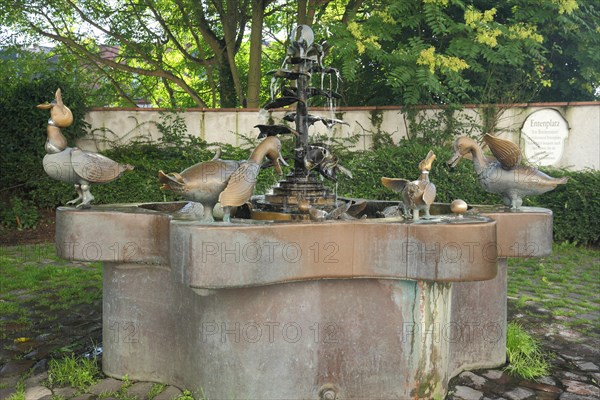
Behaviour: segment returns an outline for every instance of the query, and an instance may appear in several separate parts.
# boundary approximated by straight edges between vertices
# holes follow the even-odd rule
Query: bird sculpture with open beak
[[[66,204],[77,204],[77,208],[89,208],[94,197],[91,193],[90,188],[92,183],[105,183],[110,182],[118,178],[126,171],[133,170],[133,166],[126,164],[120,164],[100,154],[69,147],[66,139],[60,129],[70,127],[73,121],[72,111],[64,105],[60,88],[55,92],[55,100],[51,103],[40,104],[36,108],[50,110],[50,117],[47,128],[47,138],[45,146],[46,154],[43,160],[44,171],[52,178],[67,183],[74,184],[78,195],[76,199],[70,201]]]
[[[402,193],[403,201],[404,214],[409,215],[408,210],[412,210],[412,220],[419,220],[419,214],[420,210],[424,210],[424,218],[428,219],[431,218],[429,212],[431,204],[434,202],[436,194],[436,187],[429,179],[429,172],[436,157],[432,151],[429,151],[425,159],[419,163],[419,168],[421,172],[420,178],[414,181],[409,181],[405,179],[397,178],[390,178],[382,177],[381,181],[384,186],[396,192]]]
[[[214,222],[213,209],[219,201],[224,211],[223,222],[230,222],[231,208],[243,205],[252,195],[261,166],[261,162],[265,157],[269,158],[278,174],[282,174],[280,162],[287,166],[281,155],[281,145],[279,139],[275,136],[268,136],[255,149],[248,160],[243,161],[227,160],[221,160],[218,153],[212,160],[196,164],[179,173],[172,173],[166,174],[159,170],[159,181],[163,184],[160,189],[171,190],[188,200],[201,203],[204,208],[204,222]]]
[[[541,194],[554,189],[557,185],[566,183],[569,177],[557,178],[551,177],[533,167],[520,164],[521,160],[521,150],[517,145],[509,141],[485,134],[484,141],[489,147],[495,158],[485,156],[482,149],[476,141],[468,137],[464,136],[457,138],[454,143],[455,154],[447,163],[452,167],[458,164],[462,157],[470,156],[473,162],[473,166],[480,184],[487,192],[501,195],[505,205],[513,210],[520,209],[524,196]]]

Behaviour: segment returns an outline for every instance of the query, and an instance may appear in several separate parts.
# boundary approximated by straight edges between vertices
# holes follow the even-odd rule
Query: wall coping
[[[600,101],[580,101],[576,102],[560,102],[526,103],[502,104],[466,104],[462,107],[467,109],[482,108],[493,106],[500,108],[517,108],[540,107],[566,107],[589,106],[600,106]],[[391,110],[403,110],[405,106],[392,105],[388,106],[344,106],[336,107],[336,111],[368,111]],[[142,112],[173,111],[172,109],[166,108],[148,108],[126,107],[93,107],[87,111],[138,111]],[[260,108],[188,108],[180,110],[187,112],[258,112]],[[422,109],[442,109],[446,106],[440,105],[420,105],[415,108]],[[330,108],[322,107],[310,107],[311,110],[328,111]],[[291,109],[279,108],[272,111],[286,111]]]

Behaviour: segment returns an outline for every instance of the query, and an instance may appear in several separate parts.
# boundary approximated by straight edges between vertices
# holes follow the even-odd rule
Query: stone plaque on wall
[[[543,166],[552,166],[558,164],[562,157],[564,148],[564,140],[568,135],[569,127],[567,122],[559,112],[553,109],[542,109],[532,113],[527,117],[521,130],[524,141],[524,152],[525,156],[530,163]]]

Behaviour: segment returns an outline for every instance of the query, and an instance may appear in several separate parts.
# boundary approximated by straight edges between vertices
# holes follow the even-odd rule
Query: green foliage
[[[27,374],[23,376],[18,380],[18,381],[15,388],[16,391],[7,398],[7,400],[25,400],[25,385],[24,381],[28,375]]]
[[[221,159],[242,160],[248,159],[252,148],[237,148],[228,144],[214,144],[209,147],[205,144],[198,146],[166,147],[147,144],[134,144],[126,146],[118,147],[104,153],[110,158],[135,165],[135,171],[125,174],[116,181],[106,185],[95,185],[93,189],[94,196],[102,203],[120,203],[170,201],[181,200],[170,191],[161,191],[157,176],[159,170],[166,172],[180,172],[194,164],[212,159],[217,148],[221,148]],[[271,167],[260,172],[255,193],[263,193],[276,182],[276,175]]]
[[[159,121],[156,125],[158,130],[161,134],[159,141],[164,147],[171,148],[178,148],[184,146],[195,148],[200,148],[206,145],[205,141],[198,137],[187,133],[187,127],[184,118],[176,112],[161,112]]]
[[[480,187],[470,163],[462,162],[456,168],[452,169],[447,166],[445,161],[451,158],[453,151],[447,146],[432,145],[429,139],[419,137],[411,140],[402,140],[395,146],[384,147],[374,151],[348,151],[339,153],[340,163],[351,171],[353,175],[352,179],[343,175],[339,176],[338,192],[340,196],[384,200],[399,200],[398,194],[384,187],[380,182],[381,176],[392,177],[400,177],[408,179],[416,179],[420,173],[417,167],[420,161],[424,159],[429,150],[433,150],[436,156],[430,175],[437,188],[436,202],[450,202],[455,199],[460,198],[471,204],[492,204],[498,202],[498,197],[483,191]]]
[[[240,3],[232,9],[231,2],[223,0],[210,2],[149,0],[126,7],[109,0],[82,0],[76,3],[32,0],[0,3],[0,24],[15,32],[11,40],[0,37],[0,46],[28,39],[34,44],[41,37],[57,44],[52,55],[58,55],[61,67],[74,72],[85,70],[94,89],[95,105],[133,105],[141,99],[160,107],[243,107],[250,87],[261,86],[260,97],[269,94],[269,77],[264,73],[280,66],[288,46],[287,35],[298,22],[314,25],[316,41],[326,40],[331,47],[325,61],[341,70],[346,104],[357,105],[484,103],[539,101],[570,101],[598,99],[600,53],[596,50],[600,44],[600,10],[596,0],[536,1],[509,0],[502,2],[383,0],[367,2],[330,0],[287,2],[270,0]],[[255,33],[260,25],[265,45],[252,52],[248,32]],[[257,69],[263,70],[261,79],[249,73]],[[9,66],[7,77],[20,71]],[[101,33],[95,26],[105,27]]]
[[[81,358],[72,355],[59,359],[53,359],[49,361],[48,376],[48,383],[50,387],[58,387],[69,386],[77,389],[83,391],[92,385],[97,382],[98,378],[101,374],[96,359]]]
[[[397,145],[385,146],[375,150],[361,151],[350,151],[344,146],[335,146],[334,151],[338,156],[341,164],[352,172],[353,179],[338,173],[337,193],[341,196],[383,200],[399,200],[398,194],[384,187],[379,181],[382,176],[415,179],[420,175],[417,166],[431,148],[437,156],[431,171],[431,178],[437,188],[437,202],[450,202],[459,197],[470,204],[502,204],[499,196],[485,192],[478,182],[470,161],[464,160],[452,169],[445,162],[454,154],[448,145],[432,145],[431,138],[419,136],[411,140],[401,140]],[[224,144],[189,143],[178,147],[141,143],[117,147],[104,153],[112,159],[135,165],[135,170],[106,185],[94,185],[93,192],[97,203],[159,202],[181,200],[170,191],[161,191],[157,176],[159,170],[166,172],[180,172],[195,163],[212,159],[217,146],[221,149],[221,159],[247,160],[253,147],[250,142],[244,148]],[[526,197],[524,205],[548,208],[554,212],[554,238],[558,241],[570,241],[585,245],[600,243],[600,201],[594,192],[600,183],[600,171],[570,172],[566,171],[544,170],[554,177],[569,176],[570,182],[540,196]],[[75,195],[71,186],[45,178],[37,181],[35,187],[27,194],[38,206],[51,207],[63,204]],[[256,195],[265,193],[280,179],[271,167],[260,172],[255,191]],[[284,157],[290,161],[293,146],[283,140]],[[333,189],[335,185],[327,181],[325,183]]]
[[[161,393],[166,389],[168,385],[166,384],[154,383],[151,388],[146,397],[150,400],[157,396]]]
[[[163,136],[158,144],[139,142],[113,148],[103,153],[109,157],[122,163],[127,163],[135,166],[135,171],[122,175],[118,180],[106,185],[95,185],[93,189],[94,196],[100,203],[117,203],[170,201],[181,200],[170,191],[161,191],[157,176],[159,169],[166,173],[179,172],[199,162],[211,160],[219,149],[221,159],[236,160],[246,160],[258,142],[245,138],[244,146],[236,147],[229,144],[214,143],[210,144],[199,138],[188,134],[181,115],[169,112],[161,114],[160,121],[158,127]],[[263,194],[279,179],[271,167],[260,172],[254,193]],[[291,159],[291,138],[283,138],[283,156],[287,159]],[[34,192],[40,195],[46,188]]]
[[[598,20],[600,9],[590,0],[572,1],[570,8],[554,1],[527,3],[517,0],[493,3],[448,1],[415,2],[408,0],[390,0],[364,5],[356,17],[361,23],[335,21],[327,28],[333,33],[328,40],[333,46],[333,63],[344,73],[347,103],[374,105],[394,104],[411,105],[421,104],[502,103],[533,101],[548,101],[548,96],[557,101],[598,99],[598,52],[593,50],[598,47],[600,38]]]
[[[539,342],[530,335],[518,324],[514,322],[510,322],[507,327],[507,352],[508,364],[505,369],[509,373],[519,376],[525,379],[531,380],[548,374],[550,366],[545,355],[541,350]]]
[[[134,144],[114,148],[105,152],[108,157],[123,163],[127,163],[135,166],[135,170],[122,176],[118,180],[106,185],[94,185],[93,190],[94,196],[103,203],[143,202],[176,200],[176,197],[170,192],[160,192],[157,176],[158,171],[171,172],[179,172],[193,164],[213,158],[206,147],[202,150],[188,147],[170,148],[149,144]]]
[[[9,207],[0,210],[0,224],[9,228],[25,229],[34,228],[39,220],[40,216],[37,207],[30,201],[24,200],[15,196],[11,198]]]
[[[484,131],[484,127],[478,124],[472,116],[462,113],[456,108],[450,106],[441,109],[430,111],[415,107],[406,107],[406,119],[408,122],[408,139],[421,138],[425,142],[438,146],[450,146],[456,136],[475,136]]]
[[[181,395],[180,395],[175,399],[178,400],[195,400],[195,398],[192,392],[188,390],[184,390]]]
[[[21,196],[30,200],[40,208],[52,208],[59,205],[63,205],[76,197],[76,192],[73,186],[53,179],[46,175],[46,173],[42,170],[38,176],[29,180],[26,185],[23,186],[24,190]],[[41,159],[37,161],[41,163]]]
[[[550,13],[547,7],[540,8],[538,12],[533,12],[526,7],[522,7],[519,11],[523,19],[534,19],[539,29],[539,33],[544,37],[545,56],[548,60],[542,67],[549,84],[543,86],[536,97],[536,100],[547,102],[573,100],[581,101],[592,100],[599,100],[600,71],[597,67],[600,63],[600,53],[596,49],[600,48],[600,4],[595,0],[568,1],[578,7],[571,12]]]

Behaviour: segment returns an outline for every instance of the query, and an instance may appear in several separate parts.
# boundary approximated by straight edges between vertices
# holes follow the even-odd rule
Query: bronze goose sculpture
[[[212,160],[196,164],[179,173],[172,173],[166,174],[160,170],[158,175],[159,181],[163,184],[160,189],[171,190],[188,200],[201,203],[204,208],[204,222],[214,222],[213,211],[214,207],[220,200],[222,193],[227,192],[221,203],[224,209],[224,222],[230,222],[230,207],[241,205],[251,197],[260,168],[260,164],[265,156],[271,160],[277,172],[281,174],[280,160],[284,163],[280,153],[281,144],[278,138],[273,135],[264,139],[255,149],[248,161],[220,160],[218,152]]]
[[[220,151],[219,150],[212,160],[198,163],[187,168],[180,173],[171,173],[165,174],[162,170],[158,172],[158,178],[160,183],[162,183],[161,190],[170,190],[186,199],[194,202],[201,203],[204,209],[203,216],[205,222],[214,222],[213,209],[217,202],[220,194],[226,187],[230,177],[240,166],[242,161],[219,159]]]
[[[429,172],[436,157],[432,151],[429,151],[425,159],[419,163],[419,167],[421,174],[417,180],[411,182],[405,179],[397,178],[390,178],[382,177],[381,181],[384,186],[396,192],[401,192],[403,197],[404,214],[408,214],[408,209],[412,210],[412,216],[413,220],[419,220],[419,211],[424,210],[424,218],[429,219],[430,215],[429,211],[432,203],[434,202],[436,194],[436,187],[429,179]]]
[[[461,158],[467,155],[471,156],[474,168],[480,184],[487,192],[502,195],[504,204],[514,210],[520,208],[522,204],[522,197],[530,195],[538,195],[554,189],[557,185],[566,183],[569,177],[557,178],[551,177],[533,167],[521,165],[521,151],[517,145],[509,141],[485,134],[484,140],[496,158],[486,157],[478,143],[474,140],[465,136],[457,138],[454,143],[455,154],[447,163],[452,167],[458,164]]]
[[[77,204],[77,207],[86,208],[90,207],[90,203],[94,198],[90,191],[91,183],[106,183],[117,179],[123,173],[135,167],[127,164],[120,164],[100,154],[84,151],[77,148],[67,147],[67,141],[60,129],[70,126],[73,121],[72,112],[63,103],[60,88],[55,92],[55,100],[51,103],[40,104],[36,108],[43,109],[50,109],[51,116],[48,122],[45,148],[47,153],[43,159],[43,165],[45,172],[52,178],[67,183],[74,184],[78,195],[76,199],[70,201],[66,204]]]

